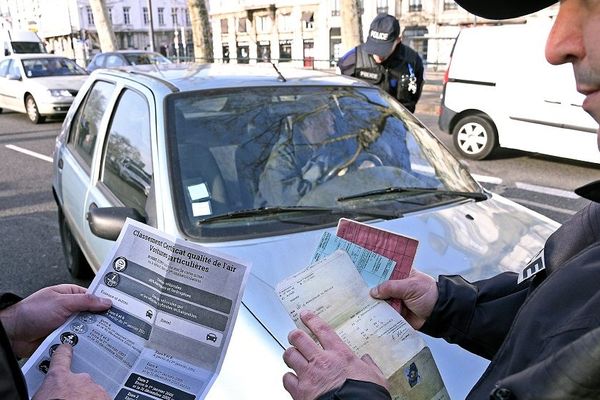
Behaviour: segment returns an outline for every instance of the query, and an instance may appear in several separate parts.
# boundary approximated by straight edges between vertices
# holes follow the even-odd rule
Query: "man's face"
[[[561,0],[560,8],[553,27],[549,35],[546,46],[546,58],[552,64],[572,63],[578,91],[586,96],[582,106],[600,125],[600,0]],[[600,128],[597,133],[598,137],[598,147],[600,151]]]

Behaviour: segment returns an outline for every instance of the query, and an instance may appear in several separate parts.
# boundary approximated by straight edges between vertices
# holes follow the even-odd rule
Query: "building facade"
[[[224,62],[257,63],[268,61],[289,62],[299,66],[319,68],[330,68],[340,56],[350,49],[341,43],[341,0],[288,0],[268,1],[246,0],[209,0],[215,58]],[[444,69],[448,63],[454,40],[462,28],[479,25],[497,25],[499,22],[478,18],[462,9],[452,0],[359,0],[359,10],[361,14],[362,37],[366,38],[371,20],[379,13],[386,13],[396,16],[400,22],[404,42],[418,51],[429,69]],[[523,23],[532,18],[551,18],[556,15],[557,5],[526,17],[500,22],[510,24]]]
[[[217,62],[258,63],[268,61],[287,63],[310,68],[331,68],[339,57],[349,50],[341,41],[341,0],[207,0],[212,27],[214,55]],[[429,69],[444,69],[449,60],[454,39],[462,28],[478,25],[496,25],[500,22],[478,18],[462,9],[452,0],[359,0],[363,39],[367,36],[370,22],[379,13],[388,13],[399,18],[404,42],[414,48],[420,53]],[[88,0],[0,0],[0,24],[3,29],[34,30],[46,41],[47,50],[73,58],[83,65],[100,49],[94,17]],[[148,49],[151,43],[149,34],[152,22],[154,48],[173,58],[187,59],[192,58],[193,47],[189,13],[186,0],[105,0],[119,49]],[[504,21],[500,23],[524,23],[533,18],[553,18],[557,11],[557,5],[537,13],[521,18]]]

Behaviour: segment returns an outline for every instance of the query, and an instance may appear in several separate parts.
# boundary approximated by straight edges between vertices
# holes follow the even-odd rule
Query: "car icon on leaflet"
[[[216,343],[217,339],[217,336],[213,333],[208,333],[206,336],[206,340],[208,341],[212,341],[212,342]]]

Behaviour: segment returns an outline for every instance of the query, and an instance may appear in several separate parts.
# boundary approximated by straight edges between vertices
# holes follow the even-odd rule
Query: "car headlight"
[[[50,89],[48,90],[51,96],[56,97],[72,97],[71,93],[68,90],[64,89]]]

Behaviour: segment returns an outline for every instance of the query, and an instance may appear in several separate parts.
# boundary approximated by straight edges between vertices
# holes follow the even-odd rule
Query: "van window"
[[[45,53],[44,49],[41,43],[37,42],[10,42],[14,53],[24,54],[31,53]]]
[[[76,113],[69,137],[68,144],[80,157],[85,166],[90,167],[92,161],[96,140],[101,122],[103,116],[106,110],[114,89],[114,84],[102,81],[97,81],[88,93],[86,100]]]
[[[109,129],[103,156],[101,180],[108,188],[125,206],[134,208],[143,215],[146,202],[150,189],[153,171],[152,166],[150,128],[150,114],[148,104],[143,96],[132,90],[125,90],[118,101]]]
[[[7,59],[0,62],[0,76],[4,77],[5,76],[6,76],[8,71],[9,65],[12,60],[11,59]]]

